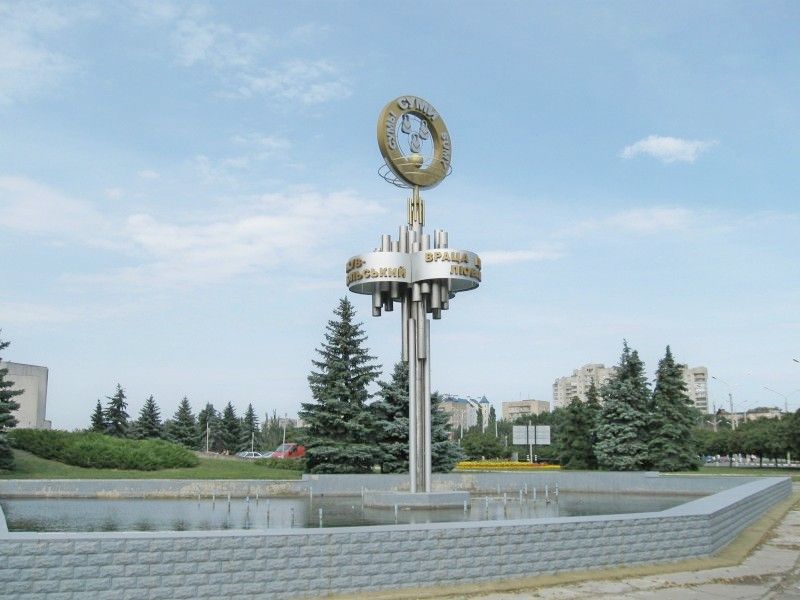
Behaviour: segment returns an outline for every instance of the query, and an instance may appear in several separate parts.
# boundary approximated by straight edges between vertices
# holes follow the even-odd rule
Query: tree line
[[[264,449],[274,450],[283,440],[283,427],[275,411],[261,423],[253,407],[250,403],[240,418],[229,401],[220,413],[210,402],[195,415],[187,397],[183,398],[173,416],[163,421],[160,410],[152,394],[146,399],[136,419],[131,419],[127,411],[128,404],[124,388],[118,384],[115,393],[107,398],[106,407],[98,400],[92,416],[90,430],[112,436],[139,439],[163,439],[193,449],[232,454],[252,448],[257,451]],[[287,425],[290,438],[294,433],[294,426]]]

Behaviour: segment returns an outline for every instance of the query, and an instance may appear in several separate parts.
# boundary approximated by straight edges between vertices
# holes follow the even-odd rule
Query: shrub
[[[264,458],[255,460],[255,463],[273,469],[297,471],[305,471],[306,467],[306,463],[304,458],[291,458],[283,459]]]
[[[53,460],[80,467],[93,468],[126,469],[148,471],[161,469],[198,466],[199,459],[190,451],[180,446],[161,440],[136,440],[117,438],[93,432],[78,433],[50,430],[17,429],[9,432],[8,438],[12,447],[27,451],[40,457]]]

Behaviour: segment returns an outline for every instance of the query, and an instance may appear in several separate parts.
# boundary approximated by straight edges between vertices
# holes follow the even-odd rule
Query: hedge
[[[8,432],[8,439],[12,447],[27,451],[41,457],[80,467],[93,468],[124,469],[147,471],[171,468],[192,467],[199,465],[199,460],[192,452],[181,446],[160,440],[135,440],[114,437],[98,433],[87,432],[83,433],[52,430],[15,429]]]
[[[273,469],[297,471],[304,471],[306,467],[306,462],[304,458],[285,458],[281,459],[265,458],[255,460],[255,463]]]

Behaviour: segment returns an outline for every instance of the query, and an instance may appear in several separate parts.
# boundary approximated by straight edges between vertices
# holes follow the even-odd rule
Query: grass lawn
[[[697,474],[706,475],[724,475],[755,476],[790,476],[792,480],[800,482],[800,469],[794,468],[785,468],[765,467],[761,468],[755,467],[741,467],[713,466],[701,466],[698,471],[690,472],[684,472],[674,473],[677,475]]]
[[[300,478],[301,472],[267,468],[245,460],[220,460],[201,458],[198,467],[169,469],[150,471],[103,469],[82,468],[40,458],[30,453],[14,449],[16,467],[14,471],[0,471],[0,479],[262,479],[283,479],[292,480]]]

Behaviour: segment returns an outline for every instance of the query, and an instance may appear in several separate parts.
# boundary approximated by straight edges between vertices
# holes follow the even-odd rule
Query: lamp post
[[[788,397],[800,391],[800,389],[792,391],[788,394],[784,394],[767,386],[763,386],[764,389],[772,392],[784,398],[784,413],[788,415]]]
[[[735,419],[733,407],[733,400],[732,396],[731,387],[727,382],[715,376],[711,378],[724,384],[728,390],[729,401],[730,403],[731,425],[732,430],[735,429]]]

